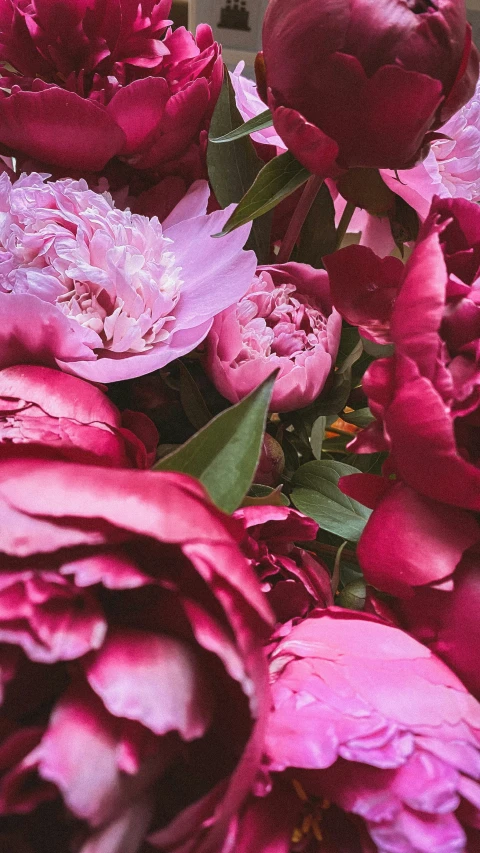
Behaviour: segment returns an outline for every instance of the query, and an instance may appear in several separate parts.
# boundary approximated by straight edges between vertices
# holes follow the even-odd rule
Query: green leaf
[[[341,413],[347,402],[352,386],[352,369],[354,364],[362,357],[363,349],[360,339],[351,353],[347,356],[342,364],[335,372],[332,385],[327,394],[321,396],[315,406],[316,415],[325,415],[327,416]]]
[[[271,210],[283,200],[306,182],[311,174],[288,151],[270,160],[258,174],[253,184],[241,200],[220,234],[214,236],[222,236]]]
[[[314,421],[311,432],[310,441],[312,452],[316,459],[320,461],[322,454],[322,446],[324,441],[327,422],[326,416],[320,416]]]
[[[215,137],[210,136],[209,141],[216,144],[226,143],[235,141],[251,134],[251,133],[265,129],[273,125],[273,119],[271,111],[268,109],[237,127],[220,137]]]
[[[222,209],[233,203],[238,203],[249,189],[264,164],[257,155],[251,140],[246,136],[237,139],[229,145],[218,145],[210,141],[207,150],[207,162],[209,178],[216,197]],[[212,136],[219,137],[243,126],[243,120],[236,106],[234,90],[227,70],[225,67],[222,89],[211,120],[210,129]],[[271,214],[255,222],[245,247],[255,250],[260,263],[268,263],[270,248]]]
[[[322,257],[335,251],[337,238],[335,223],[335,209],[328,186],[324,183],[320,188],[302,228],[299,245],[293,259],[298,262],[308,264],[318,269],[323,268]]]
[[[314,461],[301,466],[294,474],[292,482],[294,487],[290,497],[298,510],[313,518],[324,529],[351,542],[358,540],[371,513],[370,509],[343,494],[338,487],[338,481],[340,477],[359,472],[357,468],[335,461]]]
[[[239,403],[222,412],[172,454],[163,458],[154,466],[154,470],[183,472],[195,477],[203,483],[214,503],[220,508],[229,513],[233,512],[241,503],[251,485],[259,460],[269,403],[277,372],[275,372],[247,397]]]
[[[187,417],[194,428],[198,430],[202,428],[205,424],[209,422],[212,416],[195,381],[186,366],[180,361],[178,361],[180,376],[179,391],[181,403]]]
[[[374,359],[379,358],[388,357],[394,354],[395,350],[394,344],[380,344],[360,336],[363,344],[363,348],[366,353]]]
[[[349,413],[342,413],[342,419],[348,423],[361,428],[364,428],[374,421],[375,419],[368,407],[365,407]]]
[[[281,485],[274,489],[270,487],[260,484],[253,484],[249,490],[248,494],[243,501],[242,506],[261,505],[290,506],[289,498],[283,493]]]

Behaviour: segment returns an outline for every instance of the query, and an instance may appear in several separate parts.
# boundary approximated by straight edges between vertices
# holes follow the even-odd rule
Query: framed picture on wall
[[[189,27],[193,32],[199,23],[207,23],[211,26],[216,40],[222,44],[225,62],[231,67],[243,59],[246,64],[246,71],[252,72],[256,54],[261,48],[261,34],[263,18],[269,0],[190,0],[189,7]]]

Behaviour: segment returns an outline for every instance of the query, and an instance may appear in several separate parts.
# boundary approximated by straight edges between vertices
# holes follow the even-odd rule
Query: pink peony
[[[29,156],[52,166],[83,171],[101,171],[110,159],[117,156],[139,169],[155,169],[172,160],[187,155],[191,147],[198,147],[201,131],[207,128],[223,80],[220,47],[213,40],[211,29],[204,25],[199,27],[195,38],[183,28],[171,32],[168,17],[172,0],[69,0],[61,5],[35,0],[27,5],[20,0],[2,0],[0,7],[0,58],[5,64],[0,103],[0,141],[8,152]]]
[[[391,190],[410,204],[416,211],[422,221],[427,217],[434,196],[468,199],[472,201],[480,202],[480,81],[478,81],[475,93],[469,102],[456,113],[442,128],[440,138],[432,141],[430,150],[425,159],[412,168],[395,173],[387,170],[381,170],[382,177]],[[360,244],[369,247],[383,258],[395,249],[389,219],[372,216],[365,211],[357,209],[348,228],[349,232],[360,232]],[[346,202],[338,195],[335,204],[338,220],[343,210]]]
[[[241,548],[262,584],[262,588],[279,622],[285,622],[298,616],[304,616],[315,607],[333,605],[330,577],[327,567],[310,551],[295,544],[300,541],[304,545],[315,541],[318,530],[318,523],[289,507],[265,506],[259,505],[241,508],[234,513],[234,517],[243,521],[246,531]]]
[[[1,712],[0,832],[8,830],[35,853],[74,850],[84,853],[135,853],[146,849],[186,853],[217,853],[231,817],[247,794],[256,772],[263,747],[265,715],[269,705],[262,641],[271,616],[256,579],[237,546],[243,527],[213,507],[200,486],[185,475],[127,471],[30,458],[11,458],[0,461],[0,511],[3,522],[0,608]]]
[[[148,468],[155,462],[158,433],[150,419],[142,413],[127,411],[121,414],[101,390],[77,378],[42,366],[20,365],[0,370],[0,449],[7,450],[12,445],[24,445],[34,452],[57,456],[74,462],[98,464],[107,466]]]
[[[268,798],[258,801],[256,813],[249,815],[262,831],[258,853],[287,853],[292,850],[344,851],[388,853],[476,852],[479,839],[480,793],[480,705],[439,658],[408,635],[369,616],[335,608],[316,612],[287,631],[287,626],[272,648],[270,659],[273,704],[266,741],[271,770],[283,775],[274,778],[273,804],[279,819],[274,821]],[[343,810],[353,821],[343,818],[343,840],[338,833],[337,809]],[[230,849],[247,853],[248,847],[232,845]],[[304,841],[296,847],[290,839]],[[321,842],[325,825],[325,848]],[[467,846],[467,834],[474,842]]]
[[[341,328],[341,317],[331,305],[328,277],[325,272],[303,264],[290,263],[282,265],[259,268],[253,282],[245,295],[239,302],[216,317],[207,340],[206,369],[220,393],[232,402],[237,402],[250,392],[277,367],[281,370],[275,383],[271,404],[271,411],[289,411],[308,405],[320,394],[335,362],[339,344]]]
[[[480,405],[480,210],[476,204],[462,199],[436,199],[406,267],[392,315],[390,333],[396,351],[392,357],[375,361],[364,376],[363,386],[377,421],[358,435],[350,446],[360,451],[389,450],[391,466],[400,479],[425,496],[437,501],[471,510],[480,510],[480,461],[478,439]]]
[[[89,191],[84,181],[66,180],[47,183],[38,174],[24,175],[13,186],[6,174],[0,175],[0,307],[2,318],[0,333],[0,367],[36,360],[96,382],[108,382],[135,377],[153,371],[195,348],[209,332],[214,315],[244,296],[255,269],[255,254],[242,251],[249,227],[241,229],[218,241],[210,237],[221,229],[231,209],[204,215],[209,192],[206,182],[197,182],[164,222],[116,209],[109,196]]]
[[[245,122],[261,114],[267,109],[265,104],[259,96],[256,84],[248,78],[242,75],[242,73],[245,63],[241,61],[230,74],[230,78],[234,89],[235,95],[236,105],[241,115]],[[278,135],[274,127],[271,126],[262,130],[252,133],[250,137],[256,145],[271,146],[275,148],[274,154],[280,154],[286,152],[286,147],[282,140]]]
[[[466,21],[463,0],[384,0],[380,8],[369,0],[332,0],[327,4],[312,0],[303,0],[301,15],[292,0],[270,0],[263,26],[263,51],[265,78],[258,81],[272,110],[275,128],[288,147],[307,169],[324,177],[335,177],[343,168],[366,167],[392,169],[409,168],[424,154],[435,130],[450,118],[473,94],[478,74],[478,54],[471,41],[471,30]]]

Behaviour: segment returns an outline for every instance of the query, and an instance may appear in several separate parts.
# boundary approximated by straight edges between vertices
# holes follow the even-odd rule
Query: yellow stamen
[[[313,818],[312,814],[310,813],[303,818],[302,826],[301,827],[301,831],[303,835],[307,835],[312,826]]]
[[[314,818],[312,822],[312,829],[315,839],[320,842],[323,841],[323,836],[320,827],[319,822],[317,818]]]
[[[298,796],[302,802],[307,802],[309,798],[308,797],[301,783],[297,780],[293,778],[292,783],[294,788]]]

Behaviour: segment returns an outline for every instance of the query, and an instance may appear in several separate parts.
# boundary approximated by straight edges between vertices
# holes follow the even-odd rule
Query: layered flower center
[[[171,240],[163,236],[160,221],[115,209],[109,195],[98,195],[89,190],[85,181],[67,180],[45,184],[39,175],[24,176],[12,187],[4,174],[0,180],[0,208],[5,212],[0,214],[0,270],[3,274],[0,289],[5,292],[28,293],[57,306],[66,315],[98,335],[97,347],[115,353],[139,353],[170,337],[174,309],[179,300],[182,283],[180,268],[176,265]]]
[[[243,347],[237,359],[239,363],[248,360],[253,356],[260,354],[267,357],[274,355],[295,360],[304,353],[312,350],[320,343],[327,345],[326,319],[323,314],[300,294],[292,283],[275,286],[270,274],[264,271],[258,275],[245,296],[238,304],[237,315],[240,324],[243,343]]]

